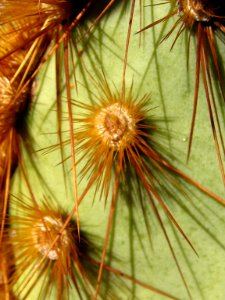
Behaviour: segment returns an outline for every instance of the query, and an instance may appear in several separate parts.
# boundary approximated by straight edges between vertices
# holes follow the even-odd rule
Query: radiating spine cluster
[[[105,272],[125,278],[164,297],[176,298],[160,289],[145,284],[105,264],[110,235],[120,189],[129,181],[138,183],[142,190],[165,239],[188,297],[192,298],[191,291],[163,221],[162,211],[195,252],[195,248],[176,220],[168,203],[168,198],[172,198],[179,202],[182,197],[189,199],[187,182],[224,205],[225,200],[202,186],[173,165],[162,141],[165,135],[151,114],[151,102],[149,94],[144,96],[134,96],[133,85],[128,91],[125,82],[132,23],[135,10],[135,0],[131,0],[131,9],[126,44],[122,83],[122,92],[109,84],[110,80],[104,75],[94,79],[84,64],[83,68],[91,79],[89,83],[98,86],[99,95],[89,104],[84,103],[78,92],[78,101],[72,99],[71,93],[70,64],[76,70],[73,53],[70,47],[75,47],[78,40],[72,34],[73,29],[82,25],[80,21],[97,7],[97,15],[85,32],[85,37],[116,0],[109,0],[100,5],[93,0],[84,0],[77,4],[69,0],[4,0],[0,6],[0,30],[2,37],[0,44],[0,190],[1,234],[0,295],[6,299],[16,298],[27,299],[40,281],[42,287],[37,299],[68,299],[75,295],[80,299],[104,299]],[[23,117],[30,105],[32,84],[43,64],[56,52],[57,115],[58,125],[57,131],[58,141],[57,145],[50,146],[51,150],[60,149],[63,168],[65,160],[64,146],[69,144],[73,182],[72,211],[68,214],[58,207],[54,207],[52,199],[42,201],[40,206],[36,201],[23,164],[21,142],[30,143],[22,129]],[[222,98],[224,98],[223,80],[220,69],[214,32],[225,35],[225,5],[219,1],[181,0],[177,1],[171,0],[172,10],[169,14],[145,27],[142,31],[173,17],[179,18],[164,39],[178,28],[174,43],[184,30],[188,30],[188,49],[190,49],[190,40],[192,33],[197,40],[194,103],[188,152],[190,157],[198,100],[200,74],[202,74],[203,82],[217,154],[224,183],[225,177],[223,162],[224,146],[223,125],[218,112],[210,62],[212,62]],[[100,258],[93,257],[89,250],[96,249],[83,233],[79,213],[79,207],[93,186],[95,190],[95,197],[100,190],[100,198],[111,199],[105,238]],[[11,203],[12,210],[19,207],[19,214],[7,215],[8,198],[10,191],[10,179],[18,162],[31,198],[27,203],[20,199]],[[64,141],[61,124],[63,103],[61,93],[60,70],[64,70],[64,75],[69,125],[69,139]],[[108,284],[107,299],[118,299],[113,290],[113,285]],[[87,179],[87,185],[78,194],[78,178]],[[143,208],[143,200],[137,196],[148,229],[147,215]],[[82,112],[75,114],[78,107]],[[72,221],[75,214],[77,221]]]

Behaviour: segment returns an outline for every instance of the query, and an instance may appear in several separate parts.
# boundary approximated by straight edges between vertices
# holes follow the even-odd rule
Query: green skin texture
[[[147,93],[151,93],[150,107],[157,107],[152,114],[162,117],[166,115],[169,120],[168,126],[171,134],[171,151],[179,159],[173,163],[191,177],[224,198],[224,190],[215,150],[202,81],[200,85],[198,110],[191,156],[188,164],[185,163],[193,104],[195,73],[195,43],[191,42],[189,71],[186,66],[186,48],[187,40],[183,34],[179,39],[170,53],[170,49],[175,35],[156,47],[162,33],[164,22],[144,32],[139,46],[139,35],[134,35],[139,29],[139,8],[136,4],[129,50],[126,78],[127,88],[133,83],[133,92],[141,96]],[[164,224],[168,232],[192,295],[193,299],[220,300],[225,299],[225,249],[216,241],[215,237],[223,243],[225,226],[224,219],[225,211],[222,206],[189,185],[192,197],[188,204],[192,217],[171,199],[167,201],[174,216],[196,249],[198,257],[196,255],[167,218],[163,215]],[[113,253],[119,259],[112,259],[111,265],[140,280],[182,299],[189,299],[159,225],[153,213],[149,212],[152,234],[153,250],[150,245],[141,211],[137,209],[133,210],[134,217],[119,194],[114,227],[114,241],[110,247]],[[97,71],[104,70],[108,82],[120,88],[122,79],[123,61],[130,10],[128,4],[124,12],[122,2],[107,14],[96,27],[90,40],[90,45],[81,56],[91,74],[95,77],[95,72],[89,58],[95,61],[94,50],[99,59],[95,64]],[[56,134],[47,134],[57,131],[55,106],[53,107],[55,99],[55,62],[53,56],[49,65],[42,69],[37,80],[38,99],[29,120],[31,136],[35,137],[34,146],[37,150],[58,142]],[[70,161],[66,162],[69,188],[66,195],[62,172],[60,154],[57,150],[45,155],[38,151],[34,158],[38,169],[55,198],[69,211],[73,207],[72,176],[70,169]],[[80,206],[80,218],[87,231],[104,239],[110,202],[104,208],[104,201],[99,201],[97,196],[92,206],[94,188],[92,188]],[[118,299],[167,299],[162,296],[126,282],[130,289],[125,291],[115,284],[115,289]],[[78,83],[78,94],[72,89],[74,99],[89,102],[88,87],[92,92],[95,88],[89,78],[86,83],[78,62],[75,70]],[[165,15],[168,11],[170,5],[145,7],[143,21],[147,24]],[[37,200],[41,199],[42,195],[47,193],[31,165],[27,161],[26,166],[32,188]],[[17,194],[21,191],[29,195],[25,184],[21,179],[21,174],[19,169],[14,176],[13,193]],[[204,224],[207,229],[211,230],[212,237],[194,220],[193,216]],[[174,16],[167,24],[163,34],[167,33],[177,16]],[[40,287],[38,284],[28,299],[35,299]],[[78,188],[80,194],[85,185],[85,178]],[[66,96],[63,92],[63,107],[66,112]],[[68,122],[63,122],[63,128],[68,130]],[[132,226],[135,222],[138,229],[138,235]],[[139,243],[141,238],[143,246]]]

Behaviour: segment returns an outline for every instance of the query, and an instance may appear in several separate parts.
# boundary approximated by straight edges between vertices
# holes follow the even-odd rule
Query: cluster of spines
[[[150,186],[154,183],[155,178],[146,167],[145,162],[146,157],[152,159],[154,168],[160,165],[159,169],[164,168],[171,171],[204,190],[201,186],[197,184],[172,166],[159,153],[149,146],[145,139],[149,137],[148,133],[145,132],[152,128],[141,122],[146,119],[144,114],[139,121],[130,119],[130,114],[123,107],[126,101],[123,94],[119,95],[116,103],[107,103],[107,101],[111,102],[111,95],[107,94],[106,97],[106,103],[108,108],[103,106],[101,113],[94,121],[95,136],[92,136],[84,130],[82,138],[82,132],[75,132],[75,136],[74,140],[80,140],[84,141],[84,135],[88,136],[92,139],[88,145],[91,146],[90,150],[94,152],[94,156],[101,157],[101,153],[95,152],[95,147],[94,142],[98,139],[103,139],[103,143],[105,147],[102,148],[103,154],[110,153],[108,160],[108,165],[101,164],[101,168],[95,166],[95,159],[90,160],[91,167],[98,170],[96,173],[92,173],[91,180],[79,201],[80,202],[92,184],[98,181],[97,185],[103,189],[107,197],[108,197],[110,183],[110,178],[113,177],[112,172],[113,167],[115,167],[114,192],[114,197],[112,200],[112,208],[115,203],[120,177],[125,173],[124,171],[127,161],[133,161],[133,166],[145,187],[154,208],[154,197],[158,200],[168,214],[171,219],[181,232],[182,232],[172,215],[166,207],[164,203],[157,194],[154,187]],[[66,18],[60,15],[60,17],[55,24],[54,22],[54,18],[48,17],[47,19],[50,23],[41,21],[42,19],[42,11],[44,16],[49,13],[55,12],[55,8],[59,9],[57,5],[53,8],[49,6],[49,1],[44,1],[39,8],[39,13],[40,17],[38,20],[37,32],[33,31],[31,37],[26,38],[26,42],[31,43],[36,40],[38,35],[42,36],[42,32],[46,38],[49,38],[48,34],[49,30],[58,26],[59,24],[58,30],[62,30],[60,26],[65,24],[65,20],[70,19],[66,13]],[[27,67],[25,62],[27,58],[27,50],[22,60],[13,72],[12,82],[15,84],[20,76],[17,70],[25,67],[27,71],[28,77],[22,77],[22,82],[24,82],[24,86],[19,83],[15,90],[19,90],[18,97],[13,97],[14,101],[16,99],[22,101],[24,94],[29,89],[27,83],[33,75],[29,76],[28,75],[36,72],[36,61],[32,59],[33,66]],[[2,63],[6,59],[14,56],[14,52],[9,51],[9,55],[2,54]],[[104,266],[104,252],[103,254],[100,271],[99,280],[100,280],[102,270]],[[99,173],[102,177],[101,170],[106,174],[105,179],[99,178]],[[65,28],[65,34],[72,23],[71,21]],[[87,150],[87,145],[81,147],[80,150]],[[88,166],[83,171],[85,174],[90,169]],[[65,4],[63,1],[60,5],[71,4],[67,0]],[[185,1],[179,1],[178,5],[185,4]],[[22,13],[20,17],[22,20],[26,14]],[[218,201],[223,202],[219,197],[215,197]],[[83,119],[84,124],[88,124],[87,120]],[[147,180],[145,173],[151,178]],[[131,101],[131,106],[135,106],[134,102]],[[86,5],[90,5],[88,1],[84,6],[84,10]],[[186,10],[180,10],[181,15]],[[66,41],[68,40],[62,36],[62,40]],[[5,157],[4,151],[1,151],[3,157]],[[98,282],[97,291],[98,292],[100,282]],[[20,45],[15,53],[21,49]],[[139,167],[136,161],[141,162]],[[68,100],[71,100],[68,92]],[[5,124],[1,127],[5,130]],[[130,157],[126,154],[130,151]],[[34,9],[33,3],[31,1],[31,5]],[[3,167],[2,170],[9,170]],[[75,159],[73,159],[73,164],[75,163]],[[204,20],[199,21],[205,21],[205,14],[204,16]],[[17,105],[13,107],[17,109]],[[137,110],[137,114],[141,113]],[[70,141],[73,141],[73,136]],[[110,234],[107,231],[107,236]],[[7,93],[3,92],[5,96]],[[114,207],[111,211],[112,214]],[[159,215],[158,217],[161,224]],[[136,147],[139,147],[138,151]],[[142,157],[144,157],[143,162]]]
[[[190,129],[188,152],[188,158],[190,157],[195,124],[199,97],[198,98],[201,75],[202,78],[209,115],[209,119],[212,127],[212,133],[214,140],[223,182],[225,186],[224,156],[225,152],[224,139],[224,129],[223,119],[220,114],[220,109],[224,115],[224,103],[220,106],[220,102],[216,97],[216,92],[213,83],[213,75],[214,73],[220,90],[219,95],[224,102],[225,98],[223,82],[222,69],[220,66],[218,49],[216,39],[218,36],[223,42],[225,31],[225,6],[223,1],[182,0],[176,1],[172,0],[167,3],[172,5],[171,11],[167,15],[143,28],[142,31],[150,28],[166,20],[172,19],[175,15],[177,19],[163,39],[164,41],[176,31],[175,37],[171,48],[173,48],[178,38],[186,31],[188,35],[187,45],[188,53],[188,60],[189,62],[190,43],[192,35],[196,41],[195,81],[193,111]]]
[[[43,57],[50,43],[61,35],[62,40],[66,38],[62,36],[70,33],[68,27],[73,27],[83,15],[93,1],[84,1],[79,5],[74,6],[71,1],[42,1],[38,3],[35,1],[13,1],[5,1],[1,6],[0,28],[2,35],[0,47],[0,63],[1,67],[0,80],[0,94],[1,98],[0,103],[0,196],[1,218],[1,236],[2,250],[8,242],[7,236],[2,232],[5,230],[5,217],[7,213],[9,191],[10,189],[10,179],[18,162],[22,164],[21,155],[21,141],[25,138],[25,133],[21,130],[24,114],[30,104],[31,89],[33,80],[35,75],[45,59]],[[4,264],[1,264],[3,277],[11,276]],[[4,280],[6,291],[8,280]],[[4,257],[3,261],[7,261],[7,257]],[[58,40],[55,45],[58,47]],[[4,297],[8,297],[6,293]],[[24,142],[29,143],[29,141]]]

